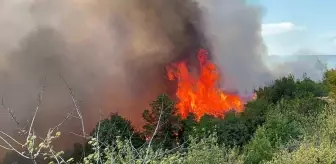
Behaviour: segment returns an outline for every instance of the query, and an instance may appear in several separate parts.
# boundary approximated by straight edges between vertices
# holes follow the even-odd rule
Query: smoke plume
[[[216,62],[223,73],[223,88],[230,90],[234,89],[240,91],[251,90],[257,86],[263,85],[283,73],[273,72],[262,62],[262,57],[267,54],[260,34],[261,26],[260,9],[246,5],[243,0],[100,0],[94,1],[84,0],[1,0],[0,5],[0,92],[5,104],[13,110],[22,124],[31,117],[37,103],[37,94],[42,86],[46,86],[35,130],[42,134],[48,128],[58,123],[73,109],[71,96],[60,75],[75,92],[83,113],[87,131],[91,130],[95,125],[100,117],[100,110],[105,116],[112,112],[118,112],[132,120],[136,124],[141,125],[141,113],[154,98],[161,93],[170,91],[170,87],[165,78],[165,65],[178,60],[187,59],[192,63],[198,48],[205,48],[210,51],[212,60]],[[8,132],[14,133],[15,127],[5,110],[1,110],[0,121],[1,128]],[[64,127],[67,132],[80,130],[80,124],[72,120]],[[303,68],[294,68],[301,71]]]

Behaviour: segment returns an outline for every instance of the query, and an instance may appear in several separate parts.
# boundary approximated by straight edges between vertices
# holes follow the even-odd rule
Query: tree
[[[184,119],[181,121],[182,127],[183,128],[179,131],[179,135],[181,139],[181,143],[185,143],[187,140],[188,142],[189,136],[194,135],[196,129],[195,128],[197,127],[198,123],[196,119],[196,115],[192,113],[189,113],[186,119]]]
[[[119,137],[124,140],[125,139],[130,139],[132,143],[135,148],[140,147],[144,142],[144,137],[139,133],[141,132],[136,131],[134,127],[132,126],[130,121],[122,117],[116,113],[111,114],[110,119],[106,119],[97,124],[96,128],[92,131],[91,136],[97,138],[102,145],[101,146],[102,148],[106,147],[103,145],[107,145],[114,146],[115,144],[116,138]]]
[[[319,82],[315,82],[313,81],[309,78],[304,75],[302,80],[297,80],[291,75],[288,76],[275,80],[273,84],[269,86],[267,86],[263,88],[258,88],[260,89],[256,91],[258,99],[265,99],[266,101],[274,104],[278,102],[279,100],[284,99],[293,99],[297,97],[303,98],[309,96],[318,97],[325,96],[328,94],[328,90],[327,86],[323,83]]]
[[[117,149],[116,142],[118,137],[122,140],[129,140],[132,145],[135,149],[140,147],[141,146],[145,143],[145,139],[144,137],[140,132],[136,131],[134,127],[132,126],[130,121],[122,117],[116,113],[112,113],[108,119],[103,120],[97,124],[95,130],[94,128],[90,135],[98,140],[99,148],[99,152],[103,152],[105,148],[109,147],[107,148]],[[73,157],[74,161],[79,162],[83,160],[82,151],[82,145],[78,143],[74,145],[74,150],[72,154],[72,159]],[[86,143],[85,146],[85,154],[89,154],[94,153],[94,148],[93,150],[92,144]]]
[[[225,117],[220,123],[217,130],[219,144],[220,143],[230,147],[242,146],[249,141],[252,136],[254,132],[250,134],[248,127],[248,122],[241,117],[240,115],[236,115],[236,114],[232,112],[233,113],[228,113]]]
[[[144,135],[148,138],[146,139],[152,140],[153,145],[154,149],[160,147],[164,149],[170,149],[180,144],[181,140],[181,136],[179,136],[182,130],[181,117],[177,113],[174,102],[170,99],[168,95],[164,94],[157,97],[157,99],[150,104],[151,108],[150,110],[145,110],[143,113],[143,118],[146,122],[144,126]]]
[[[336,69],[331,69],[329,70],[324,73],[324,77],[323,82],[330,90],[330,91],[329,95],[333,98],[336,98],[336,94],[335,96],[336,90]]]

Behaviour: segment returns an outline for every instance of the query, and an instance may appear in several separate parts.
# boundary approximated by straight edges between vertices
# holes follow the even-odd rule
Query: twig
[[[9,135],[6,133],[2,131],[0,131],[0,133],[1,133],[12,140],[16,143],[21,146],[23,146],[23,144],[22,144]]]
[[[2,145],[0,145],[1,148],[8,150],[13,150],[13,149],[6,147]]]
[[[51,129],[55,130],[53,129],[58,129],[60,127],[66,122],[68,121],[73,114],[75,110],[74,108],[71,113],[68,113],[67,117],[61,122],[58,124],[53,128]]]
[[[20,126],[20,125],[15,116],[13,112],[10,108],[6,107],[4,103],[4,99],[2,97],[2,107],[6,109],[7,109],[7,110],[11,116],[13,121],[19,126]]]
[[[27,156],[20,152],[11,145],[7,140],[0,136],[0,139],[4,141],[10,148],[10,149],[14,151],[23,157],[27,159],[31,159],[30,160],[33,158]]]
[[[50,149],[50,151],[52,154],[52,155],[57,162],[59,164],[60,162],[52,149]]]
[[[86,140],[86,139],[90,139],[92,137],[83,136],[83,135],[72,132],[69,133],[72,134]]]
[[[10,115],[12,119],[12,121],[14,121],[17,126],[17,127],[20,131],[21,132],[24,134],[27,132],[23,129],[26,127],[22,128],[21,128],[20,124],[17,119],[14,113],[10,108],[5,106],[4,100],[2,97],[2,106],[4,109],[8,109],[7,110]]]

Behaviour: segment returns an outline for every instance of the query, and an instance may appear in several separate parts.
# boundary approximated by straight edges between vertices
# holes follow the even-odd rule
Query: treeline
[[[336,91],[336,70],[329,70],[325,73],[323,81],[315,82],[305,76],[298,80],[291,75],[274,81],[271,85],[256,90],[257,100],[247,103],[245,111],[241,113],[229,112],[225,114],[225,118],[221,119],[206,115],[197,122],[194,115],[190,114],[187,119],[182,119],[177,115],[174,103],[167,95],[163,94],[150,104],[151,108],[143,112],[143,117],[145,124],[142,132],[135,130],[130,121],[115,113],[108,118],[98,123],[96,127],[90,134],[91,138],[84,144],[75,144],[71,153],[60,153],[67,163],[187,163],[252,163],[296,163],[331,163],[336,162],[336,145],[334,141],[336,137],[336,107],[333,102]],[[8,163],[14,159],[11,152],[3,162]],[[58,161],[50,157],[40,161],[50,161],[56,163]]]

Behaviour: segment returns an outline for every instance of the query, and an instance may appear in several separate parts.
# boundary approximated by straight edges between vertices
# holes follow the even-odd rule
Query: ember
[[[198,121],[203,115],[207,114],[222,118],[227,111],[234,110],[238,112],[243,111],[244,107],[244,103],[241,99],[237,94],[230,94],[225,92],[219,88],[219,81],[220,75],[215,64],[208,60],[208,54],[206,50],[200,49],[197,56],[199,61],[200,69],[198,77],[194,77],[189,70],[186,62],[180,62],[171,64],[167,66],[167,75],[170,80],[177,80],[178,84],[178,88],[176,94],[178,101],[176,105],[179,114],[185,119],[189,113],[194,113]]]

